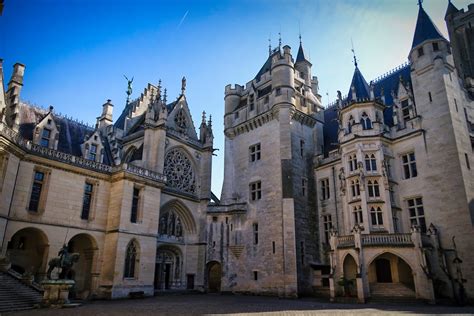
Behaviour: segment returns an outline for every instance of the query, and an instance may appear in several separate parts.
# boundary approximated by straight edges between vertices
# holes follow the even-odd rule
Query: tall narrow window
[[[38,212],[40,200],[45,178],[45,174],[44,173],[39,171],[35,171],[33,183],[30,200],[29,205],[29,211],[36,212]]]
[[[467,169],[471,170],[470,169],[470,164],[469,157],[467,153],[465,153],[465,158]]]
[[[383,227],[383,215],[382,211],[380,207],[374,208],[376,207],[372,207],[370,210],[371,220],[372,226],[376,228],[380,228]]]
[[[370,119],[368,115],[364,112],[361,117],[360,123],[362,126],[363,130],[373,129],[372,128],[372,124]]]
[[[253,277],[256,282],[258,279],[258,272],[257,271],[253,271]]]
[[[275,241],[272,241],[272,251],[274,255],[276,252],[276,248]]]
[[[307,186],[307,180],[306,178],[302,178],[302,196],[306,196]]]
[[[90,148],[89,155],[88,159],[94,161],[96,161],[97,151],[97,145],[95,144],[91,144]]]
[[[432,43],[433,51],[439,51],[439,44],[437,42],[433,42],[435,43]]]
[[[432,101],[432,96],[431,92],[428,92],[429,100],[431,103]]]
[[[357,170],[357,159],[356,154],[353,154],[349,156],[349,160],[348,161],[349,165],[349,169],[351,172]]]
[[[354,224],[362,224],[363,222],[363,218],[362,209],[360,205],[358,206],[354,206],[353,208]]]
[[[357,179],[351,181],[351,185],[352,197],[355,198],[359,197],[360,195],[360,187],[359,180]]]
[[[331,215],[326,215],[324,216],[323,217],[323,224],[325,240],[326,244],[328,244],[329,243],[330,231],[332,227],[332,219]]]
[[[409,102],[408,100],[405,100],[401,102],[402,115],[405,122],[406,121],[410,119]]]
[[[43,147],[49,147],[50,140],[51,134],[51,130],[47,129],[48,128],[43,128],[41,136],[40,145]]]
[[[304,266],[305,262],[305,248],[304,241],[302,241],[300,242],[301,258],[301,262]]]
[[[133,189],[132,205],[131,212],[131,216],[130,220],[132,223],[136,223],[137,222],[138,214],[139,202],[140,196],[140,192],[139,188],[135,187]]]
[[[255,182],[254,182],[249,185],[250,190],[250,194],[251,200],[255,201],[256,200],[260,200],[262,195],[261,194],[261,182],[259,181]]]
[[[90,212],[93,194],[93,185],[90,183],[86,182],[84,187],[83,206],[82,205],[81,219],[85,219],[85,220],[89,219]]]
[[[129,243],[126,250],[126,255],[124,269],[124,278],[135,278],[137,277],[136,272],[136,267],[138,260],[138,247],[136,243],[137,242],[133,240],[129,242]]]
[[[419,226],[422,232],[426,232],[426,224],[424,211],[423,202],[421,197],[416,197],[418,198],[409,199],[407,200],[410,222],[412,226],[415,225]]]
[[[417,53],[418,51],[418,57],[420,57],[424,55],[424,52],[423,47],[419,47],[421,48],[418,48]]]
[[[305,142],[304,140],[300,140],[300,153],[301,157],[304,157],[304,150]]]
[[[380,195],[379,185],[377,180],[369,180],[368,183],[368,191],[369,197],[379,197]]]
[[[254,223],[253,226],[253,242],[256,246],[257,245],[259,240],[258,237],[259,237],[258,234],[258,223]]]
[[[249,147],[250,161],[253,162],[261,159],[261,147],[260,143],[253,145]]]
[[[410,152],[402,156],[402,163],[404,175],[404,178],[407,179],[417,176],[417,172],[416,161],[414,152]]]
[[[374,154],[366,154],[365,156],[365,160],[366,170],[369,171],[376,171],[377,169],[376,159]]]
[[[321,190],[321,198],[322,200],[326,200],[330,198],[330,192],[329,183],[329,179],[327,178],[320,180]]]

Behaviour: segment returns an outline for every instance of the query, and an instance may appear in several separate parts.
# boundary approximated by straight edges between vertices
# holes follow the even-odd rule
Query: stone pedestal
[[[42,280],[41,284],[44,290],[44,293],[42,303],[44,306],[51,307],[61,307],[69,303],[68,297],[70,288],[75,285],[75,281],[71,280]]]

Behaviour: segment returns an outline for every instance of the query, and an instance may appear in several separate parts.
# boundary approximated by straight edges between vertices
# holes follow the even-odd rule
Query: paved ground
[[[84,315],[90,316],[101,315],[195,315],[238,314],[253,315],[257,314],[264,315],[326,315],[333,314],[350,315],[354,314],[366,315],[421,314],[474,314],[474,307],[431,306],[422,304],[416,305],[394,305],[386,306],[375,304],[336,304],[310,298],[296,299],[280,299],[271,297],[228,295],[196,294],[194,295],[179,295],[159,296],[151,298],[128,300],[104,301],[94,301],[75,308],[63,309],[42,309],[11,313],[7,315],[17,316],[24,315],[32,316],[51,315],[63,315],[67,316]]]

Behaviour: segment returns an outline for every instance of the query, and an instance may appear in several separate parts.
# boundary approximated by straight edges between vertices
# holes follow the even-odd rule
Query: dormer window
[[[404,121],[410,119],[409,103],[408,100],[404,100],[401,102],[402,114]]]
[[[360,122],[362,126],[363,130],[373,129],[372,128],[372,124],[370,119],[368,115],[364,112],[362,115]]]
[[[41,139],[40,144],[41,146],[49,148],[49,144],[51,135],[51,130],[46,128],[45,127],[42,131]]]
[[[424,52],[423,47],[419,47],[421,48],[418,48],[417,53],[418,51],[418,57],[420,57],[424,55]]]
[[[439,51],[439,44],[437,42],[433,42],[435,43],[432,43],[433,51]]]
[[[97,145],[95,144],[91,144],[90,148],[89,155],[88,159],[94,161],[96,161],[97,151]]]

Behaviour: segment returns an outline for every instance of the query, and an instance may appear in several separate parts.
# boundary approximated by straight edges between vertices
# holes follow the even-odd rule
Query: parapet
[[[225,94],[240,94],[244,91],[244,87],[238,84],[233,85],[231,84],[227,84],[229,85],[225,86]]]

